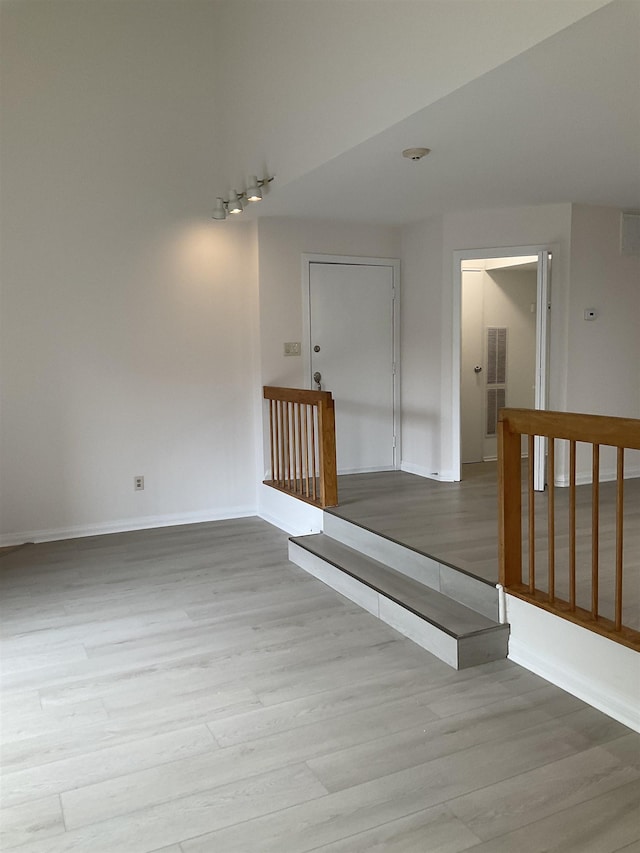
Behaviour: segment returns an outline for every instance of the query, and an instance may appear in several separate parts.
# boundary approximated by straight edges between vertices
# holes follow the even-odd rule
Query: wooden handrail
[[[507,592],[632,648],[640,650],[640,631],[623,623],[624,568],[623,564],[624,518],[624,449],[640,450],[640,420],[561,412],[518,409],[502,409],[498,419],[499,542],[500,582]],[[605,618],[600,612],[600,594],[604,584],[600,558],[599,515],[600,491],[600,449],[603,444],[617,449],[615,529],[615,551],[610,561],[612,580],[613,618]],[[589,569],[584,579],[577,563],[579,552],[576,525],[576,471],[577,443],[592,444],[591,501],[591,556]],[[556,557],[556,509],[558,498],[554,481],[556,439],[569,441],[568,560],[565,598],[559,597],[558,588],[561,582]],[[547,517],[535,506],[545,499],[536,497],[533,487],[533,457],[534,435],[548,439]],[[528,459],[525,494],[527,498],[527,583],[523,583],[523,530],[522,435],[528,436]],[[536,550],[540,529],[546,522],[547,550]],[[580,607],[577,602],[580,593],[587,593],[586,584],[590,584],[590,608]],[[546,552],[547,558],[547,573],[541,573],[539,563]]]
[[[499,422],[508,422],[509,430],[524,435],[536,435],[632,449],[640,449],[640,421],[636,419],[576,413],[511,408],[502,410],[499,414]]]
[[[264,399],[269,401],[269,419],[271,479],[265,480],[265,484],[321,508],[338,505],[337,484],[334,401],[330,392],[265,386],[263,390]]]

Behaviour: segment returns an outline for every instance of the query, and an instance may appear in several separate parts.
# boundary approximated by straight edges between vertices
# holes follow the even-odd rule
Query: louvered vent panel
[[[498,411],[506,406],[507,339],[507,327],[487,327],[487,369],[486,426],[486,437],[496,436]]]
[[[487,409],[486,436],[494,436],[497,432],[498,413],[500,409],[505,407],[506,397],[506,392],[504,388],[498,388],[495,387],[487,389]]]
[[[506,372],[507,332],[507,328],[488,327],[487,332],[487,385],[502,385],[506,383]]]
[[[497,332],[497,376],[496,383],[504,385],[506,382],[506,365],[507,343],[507,328],[499,328]]]

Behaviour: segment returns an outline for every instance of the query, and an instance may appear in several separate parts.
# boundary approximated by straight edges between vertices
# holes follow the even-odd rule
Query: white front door
[[[309,309],[310,387],[325,390],[331,391],[335,400],[337,465],[339,474],[394,469],[396,465],[395,430],[395,405],[396,395],[394,313],[394,266],[378,264],[309,262]]]

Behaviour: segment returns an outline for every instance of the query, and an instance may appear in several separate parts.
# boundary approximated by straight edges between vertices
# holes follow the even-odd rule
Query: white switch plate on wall
[[[301,342],[284,342],[284,356],[300,356],[301,352]]]

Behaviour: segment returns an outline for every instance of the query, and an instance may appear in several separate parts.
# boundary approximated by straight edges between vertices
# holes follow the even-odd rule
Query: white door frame
[[[381,266],[390,267],[392,271],[393,293],[393,425],[394,437],[393,460],[394,469],[400,469],[401,459],[400,386],[400,263],[399,259],[333,255],[325,254],[302,254],[302,304],[303,316],[302,349],[304,380],[304,388],[312,389],[311,370],[312,359],[311,352],[310,314],[311,306],[310,281],[311,263],[369,266]]]
[[[462,283],[461,263],[466,260],[529,256],[534,255],[538,256],[537,276],[536,357],[535,396],[535,408],[545,410],[548,403],[547,387],[550,296],[550,284],[548,272],[548,265],[555,247],[548,245],[543,245],[461,250],[454,252],[453,279],[453,321],[452,388],[452,469],[455,481],[461,480],[461,317]],[[544,490],[544,439],[536,439],[535,489]]]

